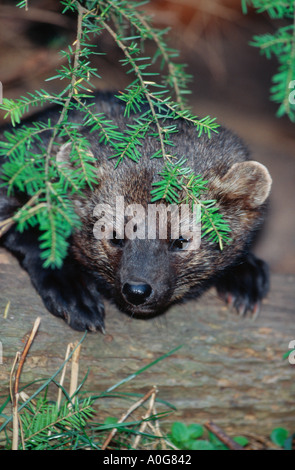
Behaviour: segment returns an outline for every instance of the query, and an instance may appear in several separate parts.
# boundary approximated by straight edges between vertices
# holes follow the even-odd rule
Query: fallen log
[[[268,436],[273,428],[280,426],[286,427],[292,433],[295,429],[295,368],[282,356],[288,349],[290,341],[295,339],[294,285],[295,275],[273,275],[271,290],[258,319],[240,318],[228,309],[212,290],[205,294],[202,299],[173,307],[164,316],[148,321],[131,319],[118,311],[114,306],[108,303],[106,310],[106,334],[87,334],[80,351],[79,368],[80,381],[89,372],[84,388],[96,394],[101,393],[178,346],[182,347],[118,388],[125,392],[144,394],[154,385],[158,388],[157,399],[166,401],[176,407],[176,411],[164,419],[168,422],[179,420],[188,423],[201,423],[213,421],[230,435],[249,433]],[[68,344],[81,340],[83,334],[72,330],[62,321],[47,312],[31,284],[27,275],[6,251],[0,249],[0,338],[2,349],[2,362],[0,366],[0,396],[8,394],[10,371],[17,351],[22,351],[26,337],[30,332],[37,317],[42,317],[39,329],[25,362],[20,380],[22,385],[38,379],[50,377],[62,364]],[[122,400],[107,398],[100,401],[99,410],[102,419],[106,416],[120,416],[122,412]]]

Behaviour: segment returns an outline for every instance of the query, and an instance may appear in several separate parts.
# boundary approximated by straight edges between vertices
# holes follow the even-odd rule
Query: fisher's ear
[[[56,155],[56,162],[63,165],[69,169],[73,169],[75,166],[75,161],[74,157],[71,156],[72,150],[72,144],[71,142],[67,142],[61,146]],[[104,172],[103,169],[102,165],[101,165],[97,167],[97,173],[98,179],[102,177]],[[93,164],[95,161],[95,157],[91,149],[87,148],[88,149],[84,150],[91,157],[91,161],[93,158]],[[77,163],[81,160],[77,159]]]
[[[69,165],[70,165],[70,155],[72,147],[70,142],[69,142],[62,145],[56,155],[56,162],[59,163],[63,163]]]
[[[57,163],[63,163],[72,166],[73,164],[72,160],[73,162],[74,154],[71,159],[72,148],[72,144],[71,142],[67,142],[61,146],[56,155],[56,159]],[[84,153],[94,159],[94,155],[90,148],[86,148],[88,149],[84,149]]]
[[[221,179],[219,189],[221,189],[220,194],[222,197],[224,195],[227,200],[241,200],[253,209],[257,208],[263,204],[267,199],[270,193],[272,182],[271,177],[266,167],[262,164],[255,161],[247,161],[235,163]]]

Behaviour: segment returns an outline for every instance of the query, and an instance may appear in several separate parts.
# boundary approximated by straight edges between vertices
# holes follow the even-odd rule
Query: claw
[[[254,306],[252,310],[252,318],[254,322],[258,317],[260,313],[261,303],[259,302],[257,302]]]
[[[226,297],[226,301],[229,306],[229,307],[233,307],[235,299],[235,297],[230,293],[228,293]]]
[[[233,307],[241,318],[249,314],[254,321],[259,315],[262,300],[267,294],[269,287],[269,276],[267,264],[250,253],[246,257],[244,261],[231,269],[223,276],[218,279],[216,285],[217,291],[225,301],[229,307]]]
[[[237,307],[238,313],[240,317],[244,317],[247,311],[247,308],[246,303],[242,303],[238,308]]]

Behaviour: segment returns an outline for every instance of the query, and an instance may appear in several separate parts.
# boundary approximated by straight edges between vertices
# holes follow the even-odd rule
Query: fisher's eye
[[[110,244],[119,248],[122,248],[124,246],[125,240],[117,237],[116,231],[114,229],[113,233],[113,237],[109,239]]]
[[[185,238],[181,236],[179,238],[171,241],[170,248],[171,251],[178,251],[182,250],[187,249],[188,246],[190,242],[190,239]]]

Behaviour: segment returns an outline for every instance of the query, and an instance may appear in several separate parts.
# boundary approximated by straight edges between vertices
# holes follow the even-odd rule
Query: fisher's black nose
[[[148,298],[151,294],[152,290],[151,286],[148,284],[142,284],[130,282],[131,283],[125,283],[122,290],[123,294],[129,303],[133,304],[134,305],[139,305],[144,303]]]

